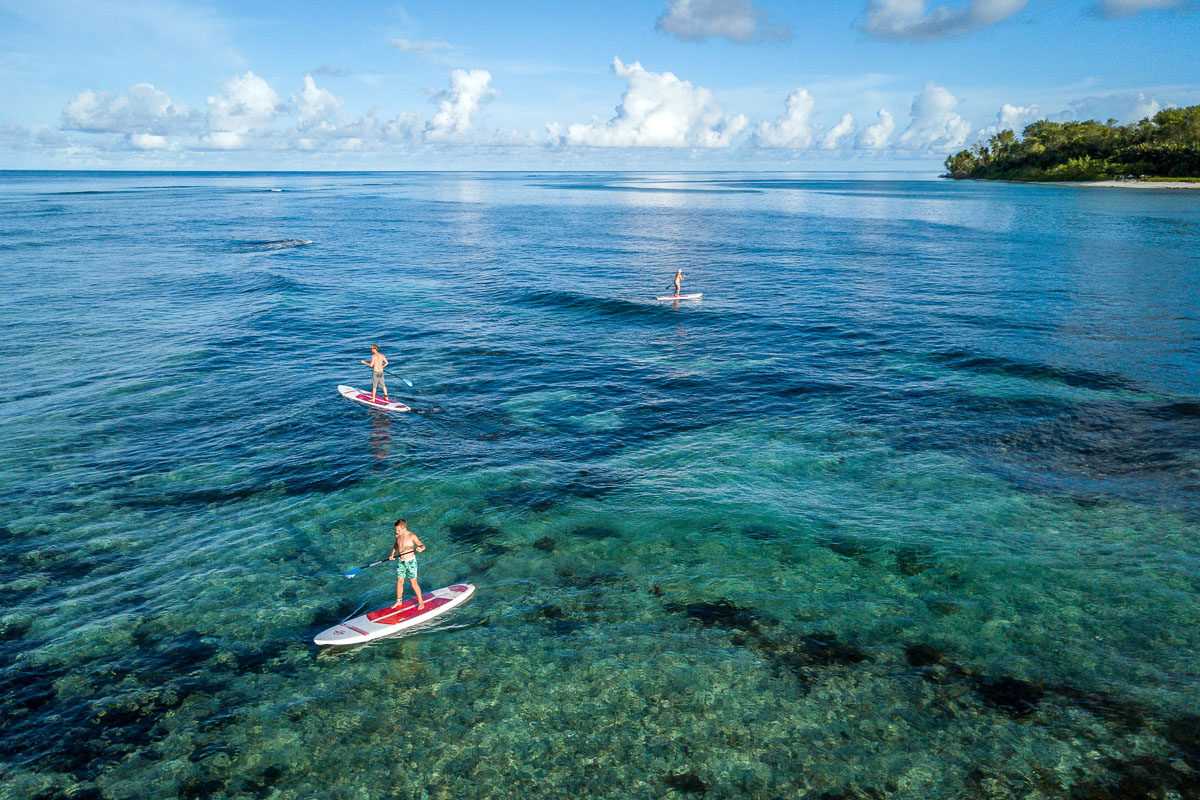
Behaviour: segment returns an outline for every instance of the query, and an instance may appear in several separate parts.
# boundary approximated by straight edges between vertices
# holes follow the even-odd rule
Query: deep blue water
[[[889,176],[727,174],[213,174],[0,172],[0,360],[7,383],[0,406],[0,599],[0,798],[313,797],[719,797],[1200,797],[1200,192],[944,182]],[[386,567],[346,580],[341,572],[387,554],[391,522],[402,515],[423,538],[422,585],[474,581],[477,597],[427,631],[335,652],[311,644],[319,630],[392,598]],[[388,383],[417,413],[386,417],[338,398],[337,384],[368,385],[372,342],[415,387]],[[656,303],[678,267],[701,302]]]

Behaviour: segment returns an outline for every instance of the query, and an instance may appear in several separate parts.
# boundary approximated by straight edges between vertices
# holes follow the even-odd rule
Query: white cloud
[[[208,98],[207,126],[202,115],[171,103],[166,94],[145,83],[137,85],[126,95],[114,96],[104,92],[83,92],[73,98],[63,112],[64,129],[92,134],[90,146],[102,151],[121,151],[286,149],[339,151],[356,150],[375,152],[405,148],[421,139],[422,129],[418,115],[401,111],[392,121],[378,119],[373,111],[356,120],[343,113],[343,99],[318,86],[310,74],[305,77],[302,87],[286,105],[263,79],[249,72],[224,84],[225,95]],[[295,114],[296,128],[292,133],[274,123],[288,113]]]
[[[686,41],[699,41],[709,38],[725,38],[738,43],[745,43],[766,38],[790,38],[790,32],[786,27],[769,25],[768,12],[749,0],[668,0],[667,7],[655,25],[660,31]]]
[[[1184,6],[1186,0],[1100,0],[1094,8],[1103,16],[1111,18],[1129,16],[1146,10],[1180,8]]]
[[[193,127],[198,120],[193,111],[185,106],[172,103],[168,95],[147,83],[139,83],[131,88],[127,94],[112,95],[107,92],[84,91],[74,96],[63,110],[63,124],[67,129],[98,133],[106,132],[128,134],[141,133],[164,134],[183,131]]]
[[[765,121],[760,122],[754,131],[751,141],[753,146],[761,148],[790,149],[805,149],[812,145],[815,132],[814,126],[809,121],[814,104],[812,95],[805,88],[798,88],[787,97],[785,104],[785,113],[772,123]]]
[[[213,131],[203,136],[201,140],[204,147],[215,150],[236,150],[245,148],[248,144],[245,134],[227,131]]]
[[[711,90],[681,80],[670,72],[656,73],[645,70],[638,61],[627,65],[614,57],[613,72],[628,82],[615,116],[605,123],[593,118],[591,124],[570,124],[564,138],[567,144],[600,147],[726,147],[747,127],[748,119],[742,115],[728,116]]]
[[[421,123],[417,114],[402,111],[392,121],[385,121],[369,115],[353,121],[341,119],[302,129],[297,144],[302,150],[356,150],[385,149],[396,146],[406,147],[418,141],[421,133]]]
[[[265,133],[278,114],[287,109],[278,96],[265,80],[248,71],[245,75],[233,78],[222,87],[226,92],[225,96],[208,98],[208,120],[210,131],[204,142],[215,149],[238,149],[249,144],[248,135]]]
[[[317,87],[311,75],[305,75],[303,89],[291,97],[291,102],[299,114],[298,125],[302,129],[321,124],[327,124],[340,118],[343,100],[327,90]]]
[[[1012,130],[1019,136],[1027,125],[1042,118],[1039,108],[1036,104],[1028,106],[1019,106],[1006,103],[996,115],[996,123],[980,129],[976,134],[976,139],[986,139],[1004,130]]]
[[[1061,117],[1104,122],[1111,118],[1121,123],[1130,123],[1152,116],[1163,108],[1157,101],[1141,92],[1132,92],[1096,97],[1089,97],[1069,103],[1070,110],[1064,113]]]
[[[914,99],[911,108],[912,121],[897,139],[897,147],[912,150],[940,150],[960,147],[966,140],[970,132],[970,124],[954,111],[959,101],[948,91],[930,81]]]
[[[925,0],[868,0],[864,25],[865,33],[878,38],[900,40],[936,40],[960,35],[997,24],[1013,16],[1024,8],[1029,0],[971,0],[964,6],[953,7],[943,5],[927,11]]]
[[[830,150],[838,150],[842,145],[843,140],[851,136],[855,127],[855,122],[852,114],[846,113],[842,117],[838,123],[825,132],[820,144],[821,149]]]
[[[440,100],[438,110],[427,125],[425,131],[425,140],[437,142],[464,140],[471,133],[473,122],[483,105],[498,94],[489,85],[492,76],[488,71],[480,69],[467,70],[457,69],[451,72],[451,85],[448,90],[439,94],[436,99]]]
[[[1015,132],[1019,133],[1029,124],[1039,119],[1040,115],[1039,107],[1035,104],[1030,106],[1017,106],[1005,103],[997,115],[997,125],[999,130],[1011,129]]]
[[[129,137],[129,142],[132,147],[139,150],[165,150],[170,148],[170,144],[166,136],[147,134],[134,134]]]
[[[860,133],[857,140],[857,147],[861,149],[880,150],[886,147],[895,129],[895,122],[893,116],[885,109],[880,109],[877,113],[878,119],[876,123],[866,126]]]

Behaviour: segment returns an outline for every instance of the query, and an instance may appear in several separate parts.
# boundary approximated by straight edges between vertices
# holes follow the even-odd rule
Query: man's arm
[[[421,552],[419,551],[424,551],[425,547],[418,537],[414,533],[413,537],[415,544],[416,551]]]

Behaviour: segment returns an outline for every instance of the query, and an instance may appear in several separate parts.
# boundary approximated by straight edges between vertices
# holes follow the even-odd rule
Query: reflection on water
[[[370,428],[369,441],[372,455],[376,461],[386,461],[391,453],[391,430],[394,423],[389,413],[371,412],[370,417]]]

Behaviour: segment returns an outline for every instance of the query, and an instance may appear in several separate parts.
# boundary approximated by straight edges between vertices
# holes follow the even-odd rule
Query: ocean
[[[949,182],[908,175],[688,173],[64,173],[0,172],[1,363],[6,381],[0,404],[0,798],[913,798],[1200,798],[1200,192]],[[399,516],[425,541],[418,568],[423,589],[471,581],[476,596],[419,632],[348,648],[317,648],[311,639],[323,629],[395,599],[391,566],[342,573],[387,555]],[[370,388],[369,345],[390,358],[388,390],[415,410],[388,416],[341,399],[338,384]],[[658,302],[678,268],[699,302]]]

